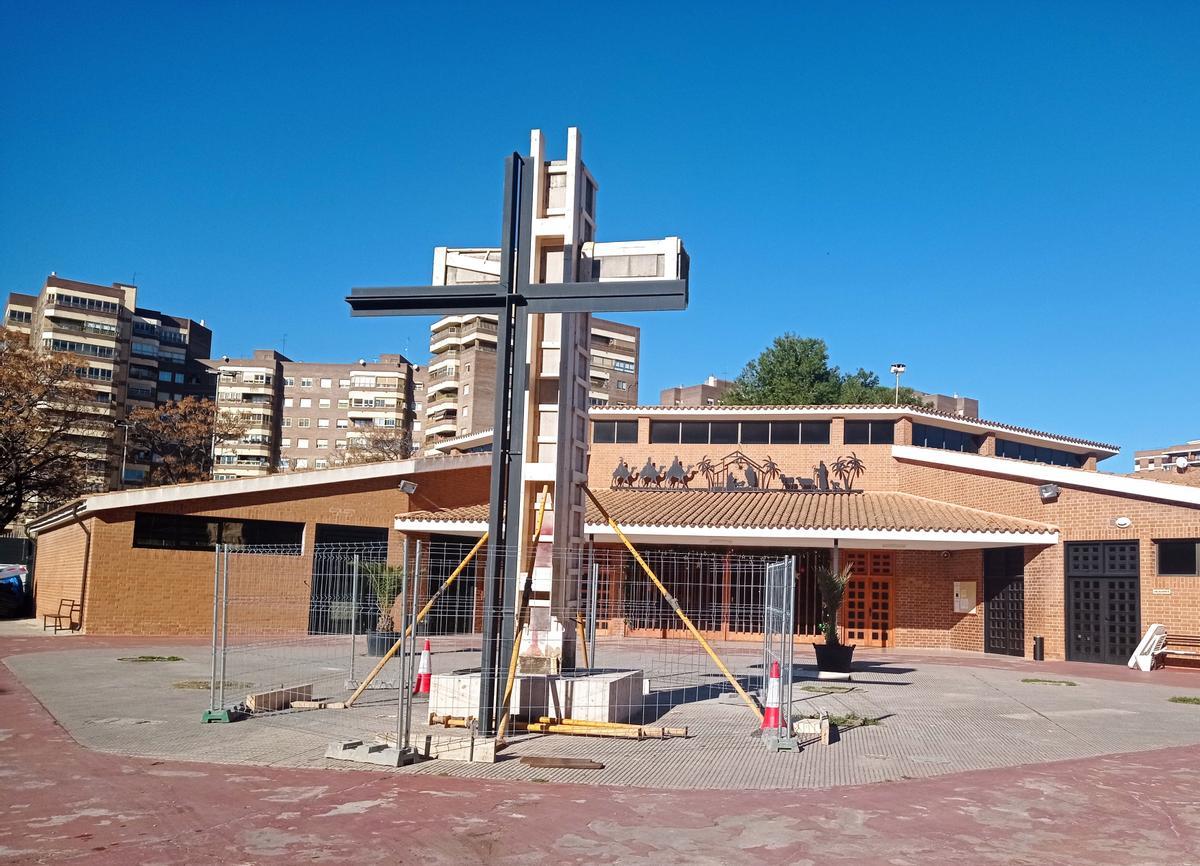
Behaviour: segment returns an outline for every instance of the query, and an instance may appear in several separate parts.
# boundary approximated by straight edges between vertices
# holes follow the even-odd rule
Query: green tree
[[[894,389],[881,384],[878,376],[861,368],[854,373],[844,374],[835,366],[830,365],[827,344],[819,338],[803,338],[791,332],[776,338],[759,356],[748,363],[724,398],[722,403],[734,405],[799,405],[878,404],[892,403],[895,399]],[[900,403],[920,404],[914,391],[908,388],[900,388]]]

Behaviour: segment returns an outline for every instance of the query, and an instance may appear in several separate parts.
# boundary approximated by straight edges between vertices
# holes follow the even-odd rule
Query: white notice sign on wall
[[[954,613],[974,613],[976,606],[976,581],[954,581]]]

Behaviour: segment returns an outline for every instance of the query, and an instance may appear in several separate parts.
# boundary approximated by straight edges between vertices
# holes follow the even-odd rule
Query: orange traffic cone
[[[413,687],[413,694],[429,694],[431,689],[431,648],[429,639],[426,638],[419,663],[416,680]]]
[[[773,661],[767,688],[761,730],[778,730],[781,726],[781,672],[779,662]]]

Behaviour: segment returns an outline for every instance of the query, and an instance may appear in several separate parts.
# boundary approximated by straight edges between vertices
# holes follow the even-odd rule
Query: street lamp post
[[[900,378],[906,369],[906,365],[902,363],[892,363],[890,370],[895,376],[895,404],[899,405],[899,398]]]
[[[217,457],[216,450],[220,411],[219,399],[221,368],[211,369],[204,370],[207,374],[216,376],[217,378],[214,384],[212,432],[210,439],[210,470],[209,475],[211,480],[216,475]],[[222,362],[226,364],[231,360],[228,355],[222,355]]]
[[[124,421],[116,421],[114,425],[124,428],[124,432],[122,448],[122,454],[120,478],[120,490],[126,490],[126,472],[128,441],[129,433],[131,428],[136,426],[136,422]]]

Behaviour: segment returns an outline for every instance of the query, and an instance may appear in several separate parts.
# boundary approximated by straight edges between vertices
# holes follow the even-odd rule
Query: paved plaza
[[[849,692],[822,693],[807,646],[797,646],[793,712],[878,720],[874,725],[843,727],[835,744],[807,746],[801,753],[769,752],[756,735],[757,718],[727,691],[719,675],[684,641],[601,642],[596,653],[606,668],[673,664],[675,673],[651,681],[649,724],[689,728],[688,739],[634,741],[551,735],[518,735],[495,764],[432,761],[393,772],[666,789],[792,789],[865,784],[1200,743],[1200,708],[1167,700],[1177,694],[1200,695],[1200,675],[1176,671],[1111,679],[1108,667],[1071,665],[1069,676],[1046,672],[1045,665],[962,654],[927,655],[862,653]],[[178,683],[206,684],[212,660],[207,645],[152,642],[115,652],[73,647],[69,639],[52,643],[53,652],[20,654],[4,662],[78,742],[93,750],[146,758],[285,767],[356,767],[324,758],[330,741],[364,739],[396,729],[396,691],[369,691],[355,708],[289,712],[247,719],[230,725],[199,724],[209,699],[207,689],[178,689]],[[342,700],[340,659],[348,647],[326,641],[287,650],[287,665],[311,675],[327,669],[339,692],[321,695]],[[254,662],[266,649],[231,655],[226,677],[246,692],[280,685],[284,680],[254,682],[252,671],[276,672],[278,665]],[[433,658],[435,673],[476,664],[478,641],[470,638],[441,638]],[[761,673],[761,655],[756,644],[734,643],[719,647],[732,669],[751,685]],[[605,765],[600,771],[532,768],[517,760],[526,754],[589,758]],[[181,661],[137,663],[119,660],[140,655],[179,657]],[[428,719],[428,704],[415,702],[413,720]],[[364,671],[376,660],[363,656],[357,662]],[[417,725],[417,738],[431,729]]]
[[[435,762],[400,771],[345,769],[323,759],[331,711],[297,713],[224,725],[199,724],[208,693],[172,687],[175,682],[208,677],[208,647],[202,643],[71,637],[0,636],[0,700],[5,708],[0,756],[7,803],[0,810],[0,862],[177,863],[237,862],[596,863],[857,862],[914,863],[1200,863],[1200,784],[1193,769],[1200,758],[1200,707],[1168,702],[1172,695],[1200,695],[1200,675],[1168,670],[1149,677],[1117,668],[945,655],[874,655],[848,694],[813,696],[831,710],[883,718],[879,725],[845,731],[840,742],[794,754],[769,754],[745,731],[747,710],[718,698],[681,704],[664,715],[708,720],[687,740],[624,742],[530,736],[512,748],[512,754],[586,755],[605,763],[604,771],[533,770],[510,758],[491,766]],[[144,654],[183,656],[182,662],[133,664],[116,659]],[[1070,680],[1075,686],[1022,683],[1030,677]],[[362,711],[377,726],[388,714],[372,704]],[[454,652],[436,655],[439,666],[455,666]],[[343,731],[357,710],[338,714]]]

